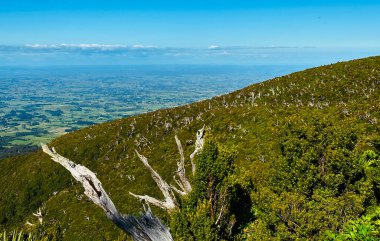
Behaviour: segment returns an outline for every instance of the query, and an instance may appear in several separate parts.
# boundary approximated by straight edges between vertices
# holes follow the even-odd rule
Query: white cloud
[[[131,47],[138,49],[146,49],[159,48],[157,46],[153,45],[134,45]]]
[[[219,57],[224,56],[223,59],[229,59],[240,58],[257,60],[260,59],[269,59],[273,56],[278,56],[288,54],[309,51],[313,49],[288,47],[264,46],[257,47],[247,46],[221,46],[213,44],[206,48],[159,47],[154,45],[146,45],[138,44],[134,45],[112,44],[101,44],[91,43],[69,44],[63,43],[61,44],[38,44],[16,45],[0,45],[0,60],[10,56],[17,59],[17,56],[39,56],[42,58],[82,58],[116,59],[120,58],[137,59],[144,61],[148,59],[167,59],[171,58],[180,59],[197,59],[201,60],[206,59],[219,59]]]
[[[153,49],[158,48],[157,46],[153,45],[130,45],[132,46],[117,44],[68,44],[62,43],[64,44],[28,44],[24,45],[25,48],[38,49],[44,49],[48,50],[61,49],[76,50],[74,49],[89,50],[105,50],[103,51],[112,50],[119,50],[140,49]]]
[[[207,48],[210,49],[218,49],[221,47],[217,45],[211,45]]]
[[[58,45],[54,45],[38,44],[26,44],[25,47],[28,48],[42,49],[47,48],[58,48]]]

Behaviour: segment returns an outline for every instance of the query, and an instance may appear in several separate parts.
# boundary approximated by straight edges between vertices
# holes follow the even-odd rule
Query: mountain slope
[[[240,170],[241,178],[248,178],[252,183],[249,197],[243,201],[250,204],[244,212],[250,213],[249,219],[241,224],[246,237],[268,239],[282,238],[293,239],[322,238],[326,229],[340,230],[345,222],[363,214],[367,208],[378,204],[380,191],[366,183],[367,178],[356,161],[365,150],[380,151],[380,56],[335,64],[311,69],[266,81],[223,96],[175,108],[162,110],[89,127],[63,136],[50,143],[58,152],[76,162],[86,166],[95,172],[122,213],[138,213],[142,205],[127,193],[146,194],[159,197],[160,193],[134,153],[134,149],[145,155],[156,170],[167,180],[171,181],[178,155],[174,138],[175,133],[186,144],[184,154],[189,155],[193,149],[192,141],[195,131],[205,124],[208,135],[226,146],[234,146],[238,152],[236,163]],[[46,206],[45,222],[52,225],[58,221],[63,229],[65,240],[109,240],[118,236],[121,232],[110,223],[99,209],[82,195],[82,188],[71,180],[70,175],[61,167],[53,163],[43,152],[39,151],[28,155],[0,160],[0,228],[14,228],[27,221],[36,222],[31,213],[42,205]],[[165,213],[155,209],[156,213],[166,220]]]

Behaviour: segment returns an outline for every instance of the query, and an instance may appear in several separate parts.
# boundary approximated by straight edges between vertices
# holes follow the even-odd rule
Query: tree
[[[97,205],[103,209],[109,219],[116,225],[132,237],[135,241],[169,241],[173,240],[172,236],[168,228],[158,218],[154,216],[149,207],[144,207],[145,212],[139,217],[132,215],[126,215],[120,214],[116,207],[102,186],[102,184],[93,172],[84,166],[75,163],[57,153],[54,148],[50,149],[47,145],[42,144],[43,151],[50,156],[52,160],[60,164],[70,172],[73,177],[83,185],[85,195]],[[168,184],[149,164],[147,158],[142,155],[136,150],[137,155],[149,172],[166,199],[163,201],[144,195],[137,195],[130,193],[134,196],[149,203],[157,206],[166,210],[170,213],[179,208],[173,190],[182,196],[187,195],[191,192],[191,186],[186,176],[185,169],[185,161],[182,146],[177,136],[175,137],[181,160],[177,163],[178,167],[176,174],[179,180],[174,178],[179,188]],[[196,149],[191,155],[190,159],[192,163],[192,171],[195,172],[195,166],[192,159],[203,149],[205,126],[197,132]]]
[[[206,241],[230,239],[236,220],[231,208],[233,199],[236,194],[236,187],[231,179],[235,173],[234,160],[237,152],[233,149],[231,150],[219,144],[212,140],[207,140],[201,153],[195,158],[196,174],[192,177],[193,191],[186,197],[182,198],[180,205],[180,210],[176,211],[172,216],[171,226],[174,237],[178,240],[204,240]]]

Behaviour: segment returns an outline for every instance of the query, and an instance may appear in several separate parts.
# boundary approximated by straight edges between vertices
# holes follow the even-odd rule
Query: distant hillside
[[[250,179],[249,195],[240,200],[246,215],[234,232],[249,240],[292,240],[323,239],[326,231],[339,232],[347,221],[356,219],[380,203],[380,176],[363,162],[363,153],[369,150],[380,154],[380,57],[371,57],[306,70],[252,85],[229,94],[184,106],[152,112],[85,128],[56,139],[49,144],[64,156],[93,170],[101,181],[122,213],[138,213],[142,205],[127,192],[160,196],[159,191],[135,154],[134,149],[148,157],[151,164],[167,181],[171,181],[178,155],[174,134],[183,141],[186,155],[192,153],[194,133],[205,124],[208,136],[227,146],[234,146],[237,151],[236,163],[242,178]],[[31,154],[0,160],[0,229],[15,229],[27,221],[36,222],[32,214],[42,205],[46,206],[45,222],[49,226],[59,222],[66,240],[114,240],[122,233],[105,216],[101,210],[83,196],[81,186],[73,181],[67,171],[53,162],[41,150]],[[154,208],[155,213],[167,220],[166,214]]]

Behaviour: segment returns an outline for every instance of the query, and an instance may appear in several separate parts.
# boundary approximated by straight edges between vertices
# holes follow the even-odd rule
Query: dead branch
[[[130,235],[135,241],[168,241],[173,240],[168,228],[163,225],[160,220],[153,215],[149,207],[146,209],[144,205],[145,212],[139,218],[132,215],[121,215],[116,208],[94,173],[84,166],[75,163],[57,153],[54,149],[50,150],[48,146],[42,144],[43,151],[51,157],[53,161],[57,162],[67,169],[76,180],[82,184],[85,190],[85,195],[90,198],[93,202],[104,210],[108,218],[116,224],[120,228]],[[178,208],[178,205],[173,190],[181,195],[186,195],[191,192],[192,188],[186,176],[185,167],[185,161],[183,149],[180,141],[176,135],[175,138],[176,142],[181,159],[177,163],[177,170],[176,174],[179,180],[174,176],[174,180],[179,187],[179,189],[169,184],[161,178],[159,174],[151,167],[146,157],[142,155],[136,150],[137,155],[151,175],[162,193],[164,197],[164,201],[145,195],[137,195],[130,192],[130,194],[139,199],[164,209],[170,212]],[[202,150],[204,143],[204,139],[205,125],[197,133],[197,138],[195,144],[195,150],[190,156],[192,167],[192,173],[195,174],[195,165],[193,162],[195,155]],[[38,211],[35,215],[40,218]],[[218,217],[217,223],[220,218]]]
[[[176,179],[175,176],[173,178],[177,184],[182,190],[178,191],[175,187],[172,186],[174,190],[175,190],[181,195],[185,195],[191,192],[192,188],[191,185],[186,176],[185,163],[185,161],[183,149],[180,141],[176,135],[175,138],[178,149],[180,156],[180,160],[181,161],[177,162],[177,166],[178,166],[176,174],[179,178],[179,180]]]
[[[37,217],[39,221],[40,224],[44,223],[43,222],[43,212],[41,208],[39,208],[36,213],[33,213],[33,215]],[[44,210],[44,207],[43,208]]]
[[[173,240],[169,230],[158,218],[154,216],[149,208],[139,217],[136,217],[132,215],[123,215],[119,213],[114,204],[102,186],[101,182],[99,181],[94,173],[84,166],[75,163],[57,153],[54,149],[50,150],[47,145],[42,145],[43,151],[51,157],[53,161],[57,162],[67,169],[76,180],[82,184],[85,190],[85,195],[93,201],[97,205],[103,209],[110,220],[120,228],[127,233],[136,241],[171,241]]]
[[[164,201],[160,201],[152,197],[145,195],[144,196],[140,195],[136,195],[130,192],[131,195],[152,204],[164,209],[165,209],[170,212],[172,210],[176,209],[177,207],[177,203],[175,197],[171,188],[160,176],[150,165],[146,157],[142,155],[136,150],[135,151],[137,155],[149,172],[150,172],[153,179],[156,183],[160,190],[164,196]]]
[[[195,149],[193,153],[190,156],[191,163],[192,167],[192,170],[193,176],[196,170],[195,164],[194,164],[193,160],[196,154],[200,152],[203,148],[204,142],[205,124],[201,129],[197,131],[196,137],[197,137],[195,144]]]

